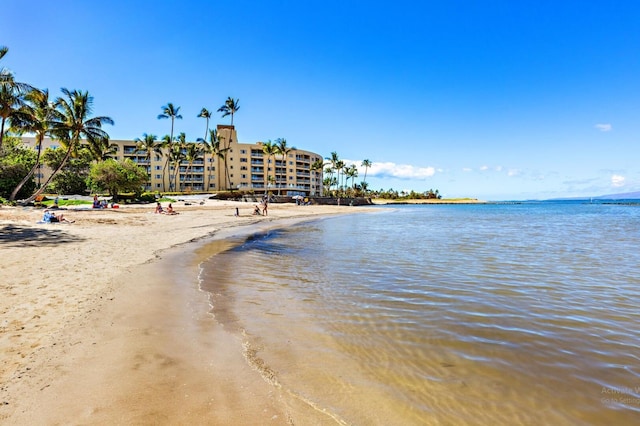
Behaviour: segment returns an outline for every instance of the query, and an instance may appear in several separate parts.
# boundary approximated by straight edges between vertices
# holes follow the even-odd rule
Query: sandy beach
[[[209,297],[197,288],[197,264],[229,244],[229,238],[316,217],[365,211],[368,207],[298,206],[291,204],[271,204],[268,216],[252,216],[253,204],[208,200],[204,205],[173,203],[179,215],[153,214],[153,205],[124,206],[118,209],[71,208],[58,210],[75,223],[40,224],[43,209],[0,207],[1,286],[0,313],[0,424],[336,424],[336,420],[279,391],[244,363],[240,339],[220,327],[210,313]],[[240,217],[233,215],[238,206]]]

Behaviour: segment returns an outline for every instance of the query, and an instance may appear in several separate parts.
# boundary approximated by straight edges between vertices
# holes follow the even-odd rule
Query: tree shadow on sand
[[[25,226],[5,225],[0,228],[0,246],[14,247],[35,246],[54,246],[62,244],[82,241],[85,239],[69,235],[62,229],[52,229],[34,228]],[[54,226],[67,226],[65,225],[51,225]]]

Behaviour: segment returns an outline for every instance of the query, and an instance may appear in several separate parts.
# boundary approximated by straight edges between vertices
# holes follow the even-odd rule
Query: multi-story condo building
[[[222,155],[204,151],[190,161],[184,159],[179,162],[176,174],[176,164],[166,163],[168,148],[163,148],[148,155],[146,151],[140,151],[135,140],[109,140],[110,144],[115,147],[115,152],[111,157],[117,160],[130,159],[146,169],[149,179],[145,189],[149,191],[165,192],[170,191],[195,192],[208,192],[230,190],[245,192],[263,193],[267,191],[281,195],[322,196],[323,168],[315,169],[311,165],[323,159],[319,154],[299,149],[292,150],[285,155],[279,154],[269,156],[263,152],[264,142],[257,142],[252,144],[238,143],[234,125],[217,125],[221,149],[226,149]],[[36,176],[37,182],[43,182],[52,172],[44,165]],[[49,147],[56,149],[61,145],[57,141],[45,138],[42,149]],[[35,147],[35,137],[22,137],[23,142],[28,146]],[[183,148],[181,153],[186,154],[187,149]]]

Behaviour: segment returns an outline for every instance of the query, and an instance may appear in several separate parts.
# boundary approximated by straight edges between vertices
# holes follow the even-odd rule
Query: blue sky
[[[359,166],[365,157],[374,163],[366,176],[370,188],[423,191],[437,188],[444,197],[470,197],[488,200],[540,199],[640,191],[640,2],[630,1],[409,1],[293,0],[271,1],[83,1],[3,0],[0,44],[11,49],[1,64],[15,72],[16,78],[59,95],[61,87],[86,90],[95,97],[94,114],[113,117],[116,125],[106,128],[113,139],[132,139],[149,132],[161,136],[169,133],[169,121],[156,118],[168,101],[180,106],[183,119],[176,122],[176,132],[185,132],[189,141],[205,135],[205,121],[197,116],[203,106],[215,112],[228,96],[239,99],[240,108],[234,119],[240,141],[250,143],[285,137],[290,145],[327,156],[335,150],[341,159]],[[230,122],[216,114],[212,124]]]

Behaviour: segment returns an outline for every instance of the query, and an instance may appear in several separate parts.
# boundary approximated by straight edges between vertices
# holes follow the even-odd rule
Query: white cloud
[[[597,129],[603,132],[608,132],[612,130],[612,125],[607,123],[608,124],[602,124],[600,123],[593,126]]]
[[[480,171],[484,171],[489,170],[489,167],[485,165],[484,165],[480,167]]]
[[[507,173],[508,176],[511,177],[516,176],[520,174],[520,171],[517,169],[509,169]]]
[[[390,162],[373,162],[367,173],[367,176],[382,177],[393,177],[401,179],[423,179],[434,176],[437,170],[433,167],[421,167],[405,164],[397,164]],[[364,168],[358,167],[360,176],[364,176]],[[350,162],[349,160],[345,160],[345,164],[352,164],[353,163],[359,166],[360,162]]]
[[[625,182],[625,177],[620,175],[612,175],[611,178],[611,183],[613,187],[620,187],[624,186]]]
[[[468,168],[466,167],[461,170],[464,172],[472,172],[473,170],[472,168]]]

